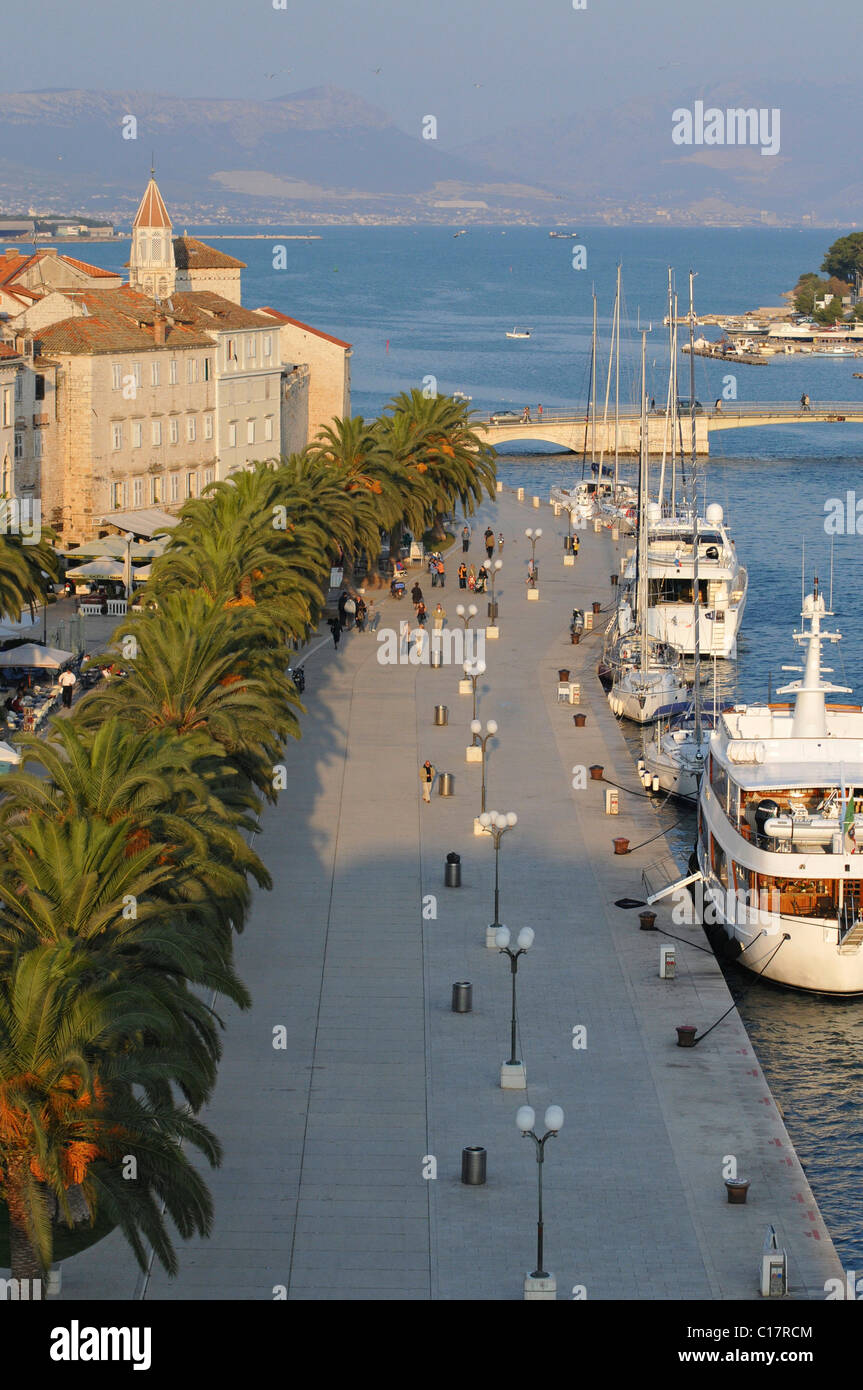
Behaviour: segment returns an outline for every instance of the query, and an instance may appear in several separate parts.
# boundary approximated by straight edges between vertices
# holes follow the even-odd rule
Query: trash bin
[[[498,603],[489,601],[487,607],[488,618],[493,622],[496,621],[498,614]]]
[[[601,610],[601,603],[594,601],[592,604],[592,610],[594,615],[600,614]]]
[[[439,645],[432,643],[430,650],[430,656],[429,663],[432,668],[441,668],[443,664],[442,655],[442,651]]]
[[[573,716],[573,722],[576,727],[585,727],[587,720],[587,716],[583,713],[579,713]]]
[[[564,551],[567,552],[571,549],[571,538],[569,534],[568,534],[563,537]]]
[[[454,775],[451,773],[441,773],[439,777],[439,795],[443,797],[451,797],[454,793]]]
[[[445,867],[445,886],[457,888],[461,886],[461,869],[460,856],[452,851],[447,856]]]
[[[470,982],[461,981],[453,984],[452,989],[452,999],[451,1008],[454,1013],[467,1013],[472,1011],[472,986]]]
[[[558,678],[559,682],[568,682],[570,678],[570,670],[566,668],[560,668],[558,671]]]
[[[448,707],[444,705],[436,705],[434,711],[434,724],[437,726],[445,726],[448,722]]]
[[[485,1148],[480,1146],[470,1146],[462,1149],[461,1183],[468,1185],[482,1185],[486,1184],[487,1166],[487,1152]]]
[[[619,576],[616,572],[610,575],[610,582],[613,587],[617,586],[619,582]]]

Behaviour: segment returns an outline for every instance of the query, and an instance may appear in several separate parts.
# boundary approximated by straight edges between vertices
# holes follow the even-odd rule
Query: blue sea
[[[729,314],[777,303],[803,270],[817,270],[834,234],[823,230],[607,228],[585,231],[577,240],[587,249],[587,270],[573,270],[572,241],[550,238],[544,228],[472,228],[461,237],[455,228],[292,227],[261,240],[217,240],[215,245],[246,262],[242,302],[251,309],[268,304],[352,343],[353,412],[375,417],[395,394],[435,378],[438,392],[467,392],[475,409],[584,406],[589,390],[593,288],[599,303],[599,398],[604,391],[617,265],[622,264],[621,387],[623,401],[636,401],[641,329],[648,328],[648,390],[664,401],[669,359],[664,318],[668,267],[673,267],[681,311],[688,306],[688,271],[695,270],[695,311]],[[831,541],[824,528],[828,500],[863,491],[863,425],[802,424],[714,433],[711,457],[700,462],[700,494],[723,505],[751,580],[735,682],[741,698],[765,697],[797,652],[789,637],[799,617],[802,564],[829,592]],[[858,1092],[863,1078],[863,1003],[826,1001],[783,993],[729,968],[729,982],[845,1266],[863,1269],[863,1122]],[[706,405],[722,393],[723,378],[734,372],[739,402],[758,401],[863,401],[863,382],[852,378],[863,359],[809,359],[780,356],[756,367],[695,359],[695,394]],[[851,698],[863,703],[862,535],[841,534],[832,539],[835,626],[843,633],[833,679],[856,688]],[[550,451],[540,440],[502,452],[499,477],[539,493],[582,476],[582,459]],[[128,258],[128,242],[80,248],[81,259],[119,270]],[[689,359],[680,357],[680,395],[689,395]],[[287,269],[273,270],[273,246],[287,248]],[[530,340],[508,340],[504,334],[515,325],[531,328]],[[204,239],[227,228],[189,227]],[[288,240],[304,230],[320,240]]]

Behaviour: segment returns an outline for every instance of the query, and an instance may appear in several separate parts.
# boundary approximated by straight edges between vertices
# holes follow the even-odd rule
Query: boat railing
[[[861,906],[851,894],[845,898],[841,907],[838,912],[838,923],[839,933],[838,940],[840,945],[854,928],[861,924]]]

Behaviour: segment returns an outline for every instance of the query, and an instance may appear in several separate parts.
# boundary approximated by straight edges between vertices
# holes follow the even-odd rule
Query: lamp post
[[[475,604],[470,604],[466,610],[463,604],[459,603],[456,607],[456,613],[462,623],[465,633],[469,630],[473,618],[477,615],[478,609]]]
[[[536,1114],[532,1107],[526,1105],[519,1108],[516,1118],[516,1123],[523,1136],[532,1138],[535,1144],[538,1180],[537,1260],[535,1269],[525,1280],[525,1296],[554,1298],[556,1294],[556,1284],[553,1277],[543,1268],[543,1235],[542,1176],[545,1144],[549,1138],[558,1134],[564,1123],[564,1112],[560,1106],[552,1105],[547,1108],[544,1118],[546,1132],[541,1139],[535,1131]],[[538,1286],[532,1281],[544,1281],[545,1286]]]
[[[483,660],[464,661],[463,668],[465,678],[471,681],[472,685],[473,706],[472,713],[472,727],[477,717],[477,681],[486,671],[486,664]],[[478,743],[474,734],[473,742],[474,746]]]
[[[503,562],[499,558],[490,565],[489,571],[489,575],[491,590],[491,596],[488,606],[488,616],[495,624],[497,619],[497,606],[495,600],[495,582],[497,575],[503,566]]]
[[[504,1069],[511,1069],[515,1068],[520,1070],[522,1088],[526,1083],[522,1064],[516,1055],[517,1012],[516,1001],[516,985],[519,957],[527,952],[533,944],[535,934],[530,927],[523,927],[518,935],[516,943],[517,949],[513,950],[510,944],[511,936],[509,928],[503,925],[495,932],[495,943],[500,953],[504,954],[509,958],[511,975],[511,1054],[509,1060],[502,1069],[502,1085],[504,1085]]]
[[[482,727],[480,719],[473,719],[470,726],[473,737],[473,746],[479,746],[482,751],[481,760],[482,764],[481,813],[486,811],[486,752],[488,741],[497,734],[499,728],[495,720],[487,720],[485,736],[482,735]]]
[[[131,551],[134,540],[134,536],[132,532],[127,532],[124,536],[125,545],[124,568],[124,589],[127,602],[132,592],[132,574]]]
[[[499,918],[499,853],[501,840],[506,831],[517,824],[517,816],[515,812],[503,813],[491,811],[482,813],[479,819],[483,832],[491,834],[493,839],[495,854],[494,909],[494,920],[487,930],[487,945],[495,945],[494,936],[501,925]]]
[[[532,586],[536,587],[536,580],[537,576],[535,558],[535,552],[537,541],[542,537],[542,528],[532,529],[526,527],[525,534],[531,544],[532,549],[530,578]]]

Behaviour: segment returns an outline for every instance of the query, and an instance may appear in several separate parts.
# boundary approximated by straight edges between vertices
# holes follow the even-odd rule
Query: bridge
[[[709,433],[718,430],[797,424],[837,423],[863,423],[863,402],[862,398],[855,401],[815,402],[806,410],[797,402],[723,402],[721,406],[699,407],[696,413],[696,450],[701,455],[709,452]],[[534,409],[528,422],[516,416],[511,420],[501,420],[502,412],[493,412],[485,419],[476,420],[473,427],[483,441],[495,446],[506,443],[547,443],[577,454],[592,447],[594,427],[589,414],[565,410],[544,409],[540,418]],[[640,415],[637,406],[627,405],[619,410],[618,449],[620,454],[637,455],[639,451]],[[648,419],[648,441],[651,455],[670,448],[670,428],[663,410],[651,412]],[[597,448],[607,455],[614,452],[614,418],[606,420],[597,414],[595,427]],[[680,417],[679,435],[684,453],[690,451],[690,416],[687,410]]]

